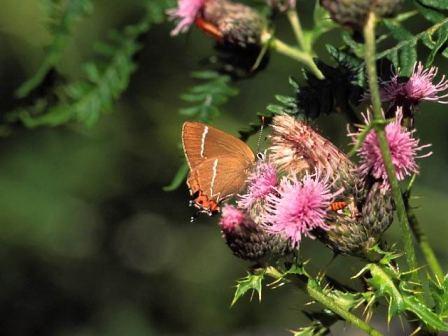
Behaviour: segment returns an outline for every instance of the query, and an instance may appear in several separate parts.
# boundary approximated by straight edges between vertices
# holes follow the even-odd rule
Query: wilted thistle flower
[[[328,10],[333,20],[342,25],[357,29],[361,29],[364,25],[370,12],[374,12],[378,17],[387,17],[393,15],[399,8],[403,2],[403,0],[320,0],[321,5]]]
[[[329,141],[318,133],[309,125],[306,122],[298,120],[292,116],[288,115],[282,115],[273,117],[272,129],[272,133],[270,137],[271,146],[269,149],[270,153],[269,157],[270,161],[276,165],[280,171],[293,175],[307,171],[319,170],[324,174],[336,179],[341,175],[348,175],[354,167],[346,155],[342,152]]]
[[[296,8],[296,0],[266,0],[266,2],[268,5],[268,6],[281,12],[284,12]]]
[[[282,238],[271,234],[251,220],[247,213],[243,210],[239,209],[232,205],[225,205],[222,210],[222,215],[219,223],[224,239],[229,247],[237,257],[247,260],[262,263],[282,257],[287,256],[291,251],[289,244]]]
[[[246,209],[250,208],[256,201],[262,200],[274,190],[278,183],[277,171],[273,164],[265,161],[263,159],[258,161],[253,171],[249,174],[247,182],[248,185],[246,194],[242,195],[238,203],[239,207]]]
[[[270,194],[267,199],[268,201],[268,207],[263,220],[268,230],[273,233],[278,234],[284,238],[289,240],[293,247],[297,247],[299,244],[303,235],[313,237],[311,231],[318,228],[325,230],[329,229],[325,222],[327,211],[336,194],[331,192],[328,177],[324,178],[318,173],[312,175],[306,174],[302,180],[298,180],[297,177],[284,177],[281,181],[276,194]]]
[[[401,108],[398,107],[395,120],[388,124],[385,128],[386,137],[392,158],[392,162],[396,171],[396,176],[399,181],[404,180],[406,177],[419,172],[419,167],[416,161],[417,158],[427,157],[432,154],[431,152],[423,155],[417,156],[421,150],[430,146],[430,145],[419,146],[420,139],[413,138],[415,130],[409,131],[402,125],[403,114]],[[359,170],[362,176],[366,176],[370,175],[377,179],[382,181],[381,187],[384,192],[390,189],[387,173],[382,156],[377,136],[374,130],[371,130],[366,137],[361,147],[358,151],[361,160]],[[349,134],[355,144],[362,129],[357,132]],[[366,124],[370,124],[370,114],[364,116]]]
[[[218,42],[238,45],[244,47],[251,45],[259,45],[261,42],[261,35],[266,25],[264,19],[255,10],[248,6],[227,0],[178,0],[178,8],[167,11],[172,18],[180,20],[176,28],[173,30],[172,35],[176,35],[181,32],[186,32],[193,22],[201,29],[215,38]]]
[[[448,82],[443,75],[439,82],[435,84],[433,82],[438,72],[438,68],[436,67],[425,69],[422,63],[418,62],[414,66],[413,72],[410,78],[404,82],[399,82],[398,75],[394,74],[390,81],[383,82],[381,86],[381,97],[384,102],[392,102],[397,105],[409,104],[416,105],[423,100],[437,102],[447,104],[448,100],[443,101],[444,98],[448,98]]]

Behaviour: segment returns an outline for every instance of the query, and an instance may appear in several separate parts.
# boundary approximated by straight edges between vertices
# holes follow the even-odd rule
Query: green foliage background
[[[295,329],[307,322],[301,310],[305,298],[291,288],[278,289],[276,296],[264,291],[264,305],[243,300],[230,309],[234,280],[244,275],[246,265],[232,255],[221,239],[216,220],[202,217],[192,224],[186,187],[167,193],[161,189],[171,181],[181,162],[180,131],[182,120],[177,111],[189,105],[178,97],[199,81],[190,77],[190,71],[203,70],[202,61],[213,54],[212,42],[197,31],[174,39],[169,36],[170,24],[154,25],[145,35],[136,32],[141,48],[134,59],[138,67],[130,78],[129,85],[115,106],[107,103],[128,85],[126,76],[134,70],[127,64],[109,80],[116,88],[86,103],[100,106],[101,116],[66,115],[64,120],[81,120],[92,126],[73,125],[27,129],[21,126],[1,127],[0,150],[0,329],[2,335],[288,335],[286,328]],[[81,69],[92,59],[98,59],[93,43],[108,38],[111,28],[122,31],[125,26],[142,21],[144,1],[96,0],[93,9],[80,9],[80,18],[70,19],[70,39],[55,45],[47,27],[57,29],[49,19],[52,15],[51,2],[46,10],[38,0],[0,0],[0,117],[28,121],[22,108],[36,102],[24,100],[21,106],[17,106],[16,90],[40,68],[47,45],[55,56],[58,72],[70,79],[70,83],[59,83],[65,89],[56,93],[63,103],[43,102],[45,107],[58,108],[75,100],[95,83],[97,70],[87,65],[87,80]],[[423,104],[416,120],[423,143],[433,143],[434,156],[422,161],[422,172],[414,194],[422,197],[413,203],[423,206],[416,211],[445,267],[448,259],[446,248],[448,188],[448,111],[446,105]],[[233,84],[240,92],[225,104],[215,124],[235,134],[255,119],[255,114],[273,102],[276,94],[290,94],[289,75],[301,76],[297,63],[274,54],[268,68],[252,79]],[[332,255],[319,242],[306,242],[301,251],[327,269],[329,275],[348,280],[359,268],[358,260],[338,258],[329,265]],[[336,116],[322,116],[318,127],[341,147],[349,148],[345,133],[345,120]],[[448,70],[447,59],[436,56],[436,62],[444,73]],[[291,40],[285,22],[279,21],[278,32]],[[399,240],[399,231],[394,227],[386,233],[391,240]],[[312,4],[303,0],[298,2],[305,13],[310,12]],[[390,335],[403,334],[398,323],[392,325]],[[412,19],[409,29],[419,31],[421,23]],[[122,50],[135,52],[140,46],[131,43]],[[352,331],[339,324],[335,330],[343,334]],[[330,34],[322,40],[335,41],[338,36]],[[322,41],[316,48],[325,55],[325,47]],[[130,41],[113,38],[113,45]],[[34,119],[28,126],[38,126]]]

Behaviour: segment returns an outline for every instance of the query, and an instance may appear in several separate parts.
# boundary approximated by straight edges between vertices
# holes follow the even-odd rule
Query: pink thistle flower
[[[276,169],[273,164],[270,163],[263,160],[260,160],[256,165],[255,169],[249,174],[248,179],[248,186],[246,194],[242,195],[238,203],[239,207],[246,209],[250,208],[253,204],[260,200],[262,200],[274,190],[278,183],[277,173]]]
[[[167,12],[171,19],[178,21],[177,26],[172,30],[171,35],[173,36],[186,32],[189,28],[195,21],[204,5],[207,0],[178,0],[178,7],[171,9]]]
[[[390,81],[383,82],[382,85],[381,92],[382,100],[386,102],[392,101],[399,102],[407,101],[415,105],[424,100],[429,101],[433,101],[445,104],[448,104],[448,100],[443,101],[444,98],[448,98],[448,82],[443,75],[438,83],[434,84],[433,82],[438,72],[438,67],[432,67],[426,70],[423,65],[420,61],[414,65],[413,73],[407,82],[400,83],[397,74],[394,75]],[[446,92],[445,95],[441,93]]]
[[[432,67],[426,70],[421,62],[419,63],[414,65],[414,69],[412,74],[409,80],[404,86],[404,92],[407,97],[416,103],[421,100],[436,101],[440,103],[448,103],[448,101],[441,101],[441,99],[448,97],[448,93],[438,97],[438,94],[444,91],[448,90],[448,80],[445,80],[444,74],[437,84],[433,84],[433,81],[436,76],[438,71],[438,67]]]
[[[223,206],[222,211],[221,217],[219,223],[220,228],[224,232],[231,232],[244,223],[246,216],[244,212],[234,206],[227,204]]]
[[[392,161],[396,171],[396,176],[399,181],[404,180],[406,177],[419,172],[419,167],[415,159],[430,156],[432,152],[423,155],[417,156],[421,150],[430,146],[430,145],[419,146],[420,140],[415,138],[413,134],[415,130],[409,131],[401,125],[403,117],[402,109],[398,108],[396,112],[396,117],[394,121],[388,124],[385,128],[386,137],[388,142],[392,158]],[[359,168],[361,175],[366,176],[370,174],[374,177],[383,181],[381,188],[384,192],[390,189],[387,173],[382,156],[377,136],[374,130],[368,133],[358,153],[361,160]],[[348,133],[355,143],[358,140],[359,132],[353,133]],[[370,123],[370,116],[369,114],[364,117],[366,124]]]
[[[268,203],[268,210],[265,215],[264,221],[266,230],[274,234],[278,234],[291,242],[292,246],[297,247],[299,244],[303,235],[314,238],[310,231],[317,229],[329,230],[325,222],[328,210],[333,199],[339,192],[335,193],[331,192],[328,182],[328,176],[322,180],[320,173],[312,175],[306,174],[304,178],[300,181],[295,177],[292,178],[284,177],[281,181],[276,194],[271,194],[267,197]]]

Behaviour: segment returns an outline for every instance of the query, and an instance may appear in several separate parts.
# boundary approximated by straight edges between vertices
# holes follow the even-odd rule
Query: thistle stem
[[[303,51],[291,46],[276,38],[269,34],[265,34],[263,38],[263,43],[269,45],[270,49],[274,50],[281,54],[291,58],[307,66],[310,71],[320,80],[325,79],[324,75],[322,73],[315,63],[311,54]]]
[[[324,291],[318,282],[305,273],[294,278],[294,284],[298,286],[298,288],[306,292],[310,297],[338,315],[346,321],[361,330],[365,331],[368,335],[375,336],[383,336],[383,334],[350,312],[350,311],[339,305],[327,294]],[[274,268],[272,267],[268,267],[265,274],[277,280],[281,279],[284,280],[283,275]]]
[[[326,295],[322,289],[315,280],[310,279],[307,284],[306,289],[308,293],[312,298],[326,307],[335,313],[354,326],[364,331],[369,335],[376,336],[382,336],[382,334],[377,330],[369,325],[365,322],[354,315],[347,310],[338,305],[327,295]]]
[[[391,187],[397,212],[398,219],[401,225],[402,232],[402,236],[407,263],[410,270],[417,270],[417,264],[411,231],[399,183],[397,179],[395,169],[386,136],[384,126],[385,119],[382,112],[381,105],[375,59],[376,49],[375,33],[376,19],[375,14],[371,12],[364,28],[365,48],[365,58],[367,69],[369,86],[370,90],[373,109],[374,122],[376,122],[375,130]],[[417,272],[413,272],[414,281],[418,282]]]
[[[423,231],[418,220],[409,203],[410,194],[406,193],[404,196],[404,199],[408,220],[411,228],[415,238],[429,267],[436,278],[438,283],[442,283],[444,278],[444,274],[441,266],[428,240],[427,235]]]
[[[309,48],[306,43],[299,17],[296,10],[295,9],[291,9],[287,11],[287,16],[295,35],[298,42],[299,46],[302,50],[309,51]]]

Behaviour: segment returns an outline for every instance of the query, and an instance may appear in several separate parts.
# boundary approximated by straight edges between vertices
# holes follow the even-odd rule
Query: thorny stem
[[[395,203],[398,218],[401,225],[404,248],[409,269],[412,270],[417,270],[417,264],[410,227],[399,183],[397,178],[385,132],[384,126],[375,126],[375,131],[377,135],[380,148],[391,187]],[[383,123],[385,119],[382,113],[375,59],[376,49],[375,35],[376,17],[374,13],[370,13],[366,24],[364,28],[365,47],[365,57],[372,103],[374,120],[377,123]],[[414,282],[418,282],[418,277],[415,271],[412,274]]]
[[[330,297],[326,294],[320,285],[319,282],[312,278],[308,274],[298,275],[297,276],[295,283],[299,288],[307,293],[310,297],[338,315],[346,321],[361,330],[365,331],[368,335],[375,336],[383,336],[383,334],[353,314],[348,310],[339,305]],[[266,275],[267,275],[277,280],[283,279],[283,275],[274,268],[270,267],[266,269]]]
[[[295,8],[287,11],[287,16],[291,25],[297,40],[301,49],[307,51],[309,51],[309,47],[307,46],[302,27],[296,10]]]
[[[376,336],[382,336],[382,334],[377,330],[369,325],[365,322],[354,315],[347,310],[343,308],[327,295],[326,295],[322,289],[315,280],[310,279],[307,284],[306,289],[309,295],[315,300],[325,306],[332,311],[354,326],[364,331],[369,335]]]
[[[324,75],[322,73],[315,63],[311,54],[298,49],[298,48],[293,47],[274,37],[270,33],[265,33],[262,38],[262,44],[269,44],[270,49],[277,51],[277,52],[300,62],[307,66],[310,71],[320,80],[325,79]]]

